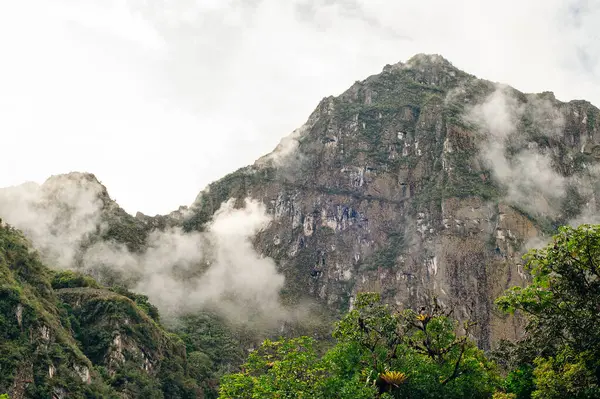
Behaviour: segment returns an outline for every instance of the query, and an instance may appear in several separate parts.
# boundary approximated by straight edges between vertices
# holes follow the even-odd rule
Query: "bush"
[[[91,288],[98,288],[102,287],[92,278],[84,275],[78,272],[71,271],[67,270],[68,271],[60,271],[55,273],[51,283],[53,289],[76,288],[90,287]]]

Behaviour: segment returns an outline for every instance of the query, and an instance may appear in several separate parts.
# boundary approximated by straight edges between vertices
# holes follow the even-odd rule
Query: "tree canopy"
[[[262,346],[251,353],[241,372],[225,376],[221,382],[221,398],[346,398],[351,399],[384,398],[483,398],[490,397],[499,378],[493,363],[489,361],[468,336],[470,322],[463,325],[463,335],[456,334],[457,324],[435,304],[419,313],[408,311],[399,312],[382,303],[379,293],[359,293],[356,299],[355,308],[336,324],[333,334],[338,343],[320,356],[315,349],[314,340],[308,337],[264,342]]]
[[[527,318],[527,336],[519,345],[525,350],[521,357],[521,369],[531,368],[535,389],[532,393],[532,398],[600,398],[600,225],[582,225],[577,228],[563,226],[545,248],[531,250],[524,258],[532,280],[526,287],[514,287],[497,300],[499,307],[508,312],[522,312]]]
[[[239,372],[226,375],[221,381],[219,399],[288,398],[342,398],[349,399],[390,398],[451,398],[540,399],[574,398],[581,399],[600,398],[600,226],[583,225],[578,228],[562,227],[546,247],[529,251],[524,257],[531,281],[524,287],[513,287],[496,301],[500,309],[511,314],[517,312],[525,316],[527,324],[524,338],[517,342],[502,342],[491,355],[478,349],[470,334],[473,323],[468,321],[460,324],[435,301],[419,310],[397,310],[385,304],[378,293],[358,293],[353,307],[333,328],[335,344],[326,350],[320,350],[315,340],[309,337],[265,341],[260,347],[251,353]]]

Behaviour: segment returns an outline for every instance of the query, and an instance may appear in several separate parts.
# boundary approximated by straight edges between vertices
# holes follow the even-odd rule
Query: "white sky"
[[[507,83],[527,92],[551,90],[563,101],[581,97],[600,105],[600,0],[507,0],[491,2],[478,0],[96,0],[9,0],[0,2],[0,187],[31,181],[43,182],[49,175],[74,171],[91,171],[107,186],[110,193],[128,212],[165,213],[192,202],[198,192],[210,182],[274,149],[280,138],[301,125],[323,97],[340,94],[355,81],[380,72],[385,64],[404,61],[417,53],[440,53],[461,69],[484,78]]]

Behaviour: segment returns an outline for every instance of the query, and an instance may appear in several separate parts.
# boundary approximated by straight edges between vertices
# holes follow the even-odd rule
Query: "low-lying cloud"
[[[556,104],[551,95],[522,94],[507,86],[497,85],[495,91],[482,102],[470,108],[467,114],[467,120],[477,125],[480,130],[479,152],[481,157],[489,166],[497,180],[505,190],[504,200],[533,216],[565,221],[571,225],[576,226],[582,223],[592,223],[599,220],[595,215],[595,182],[600,178],[599,168],[591,164],[584,164],[584,171],[574,174],[558,172],[557,161],[567,164],[573,161],[572,154],[559,155],[557,143],[563,140],[565,128],[565,109]],[[574,190],[583,199],[584,205],[577,217],[570,217],[564,213],[564,204],[567,199],[569,189]],[[542,137],[546,142],[555,143],[547,146],[540,146],[536,140]]]
[[[153,231],[148,238],[147,247],[142,253],[131,253],[121,244],[109,241],[98,242],[87,250],[83,264],[86,269],[93,274],[100,273],[102,269],[109,268],[123,275],[124,279],[132,279],[134,291],[145,293],[166,315],[174,315],[207,307],[219,310],[235,322],[252,323],[257,317],[261,322],[267,319],[272,321],[286,319],[286,313],[279,301],[279,292],[284,283],[284,276],[278,273],[273,259],[261,256],[254,250],[251,240],[253,236],[268,225],[270,219],[263,204],[253,200],[246,200],[245,208],[235,209],[231,199],[220,207],[206,232],[185,233],[178,227],[160,231]]]
[[[258,201],[246,199],[244,208],[235,209],[233,200],[223,203],[205,232],[185,233],[179,226],[150,232],[143,250],[138,252],[129,251],[124,244],[113,241],[94,240],[106,227],[102,222],[102,215],[111,205],[100,198],[104,188],[96,180],[81,174],[71,174],[51,178],[44,185],[29,184],[0,190],[0,218],[25,232],[46,262],[55,268],[81,270],[102,280],[109,276],[113,280],[125,283],[135,291],[146,295],[168,317],[205,308],[219,311],[231,320],[240,323],[274,323],[287,319],[290,315],[279,302],[279,293],[284,284],[284,276],[278,272],[274,259],[262,256],[255,251],[251,240],[261,230],[267,227],[271,220],[264,205]]]
[[[50,178],[42,185],[34,183],[27,183],[17,186],[0,189],[0,218],[23,231],[50,266],[60,268],[68,268],[75,264],[76,258],[80,247],[86,238],[97,232],[101,224],[101,212],[103,205],[101,198],[103,188],[92,176],[78,173],[74,174],[54,176]]]
[[[481,157],[488,163],[496,178],[507,189],[506,199],[533,215],[556,216],[558,211],[557,206],[565,193],[565,178],[553,169],[551,155],[548,149],[538,149],[536,144],[517,128],[526,112],[532,119],[532,124],[540,128],[540,133],[547,136],[556,136],[561,132],[564,125],[564,117],[560,114],[556,114],[551,104],[546,100],[536,100],[526,104],[520,103],[507,87],[498,87],[484,102],[475,106],[470,110],[469,118],[483,129],[484,139],[480,146]],[[508,152],[511,147],[518,148],[518,152],[509,156]]]

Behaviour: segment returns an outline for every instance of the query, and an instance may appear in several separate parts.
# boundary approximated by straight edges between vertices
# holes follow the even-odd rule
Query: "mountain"
[[[274,221],[256,236],[254,243],[259,252],[275,259],[286,278],[286,294],[295,299],[308,295],[334,310],[347,310],[358,290],[376,290],[393,304],[417,307],[433,295],[454,308],[456,316],[478,321],[477,337],[482,348],[490,348],[491,343],[502,338],[513,338],[520,333],[519,321],[497,314],[492,301],[507,287],[522,284],[526,276],[520,259],[524,250],[561,224],[590,219],[597,209],[595,199],[599,188],[595,152],[600,133],[598,109],[586,101],[559,102],[552,93],[529,94],[464,73],[440,56],[419,54],[406,62],[386,66],[381,73],[356,83],[340,96],[324,98],[303,126],[284,139],[274,152],[210,185],[198,196],[184,225],[187,230],[202,229],[220,203],[234,197],[240,207],[245,197],[262,200]]]
[[[0,215],[5,222],[0,231],[0,269],[2,273],[1,359],[0,392],[9,391],[13,397],[112,397],[136,397],[150,390],[160,397],[214,396],[214,379],[241,363],[245,349],[251,349],[266,336],[304,332],[327,337],[327,321],[349,309],[358,291],[379,291],[385,300],[400,307],[418,308],[434,297],[454,310],[455,318],[478,321],[474,334],[480,348],[489,349],[500,339],[520,337],[522,320],[497,313],[493,300],[507,288],[528,281],[520,258],[527,248],[543,243],[558,225],[594,221],[598,210],[600,139],[600,111],[587,101],[559,102],[551,92],[530,94],[462,72],[441,56],[420,54],[355,84],[339,96],[324,98],[304,125],[285,138],[273,152],[209,185],[191,205],[164,216],[129,215],[117,205],[94,175],[80,172],[50,177],[43,185],[27,184],[0,190]]]

